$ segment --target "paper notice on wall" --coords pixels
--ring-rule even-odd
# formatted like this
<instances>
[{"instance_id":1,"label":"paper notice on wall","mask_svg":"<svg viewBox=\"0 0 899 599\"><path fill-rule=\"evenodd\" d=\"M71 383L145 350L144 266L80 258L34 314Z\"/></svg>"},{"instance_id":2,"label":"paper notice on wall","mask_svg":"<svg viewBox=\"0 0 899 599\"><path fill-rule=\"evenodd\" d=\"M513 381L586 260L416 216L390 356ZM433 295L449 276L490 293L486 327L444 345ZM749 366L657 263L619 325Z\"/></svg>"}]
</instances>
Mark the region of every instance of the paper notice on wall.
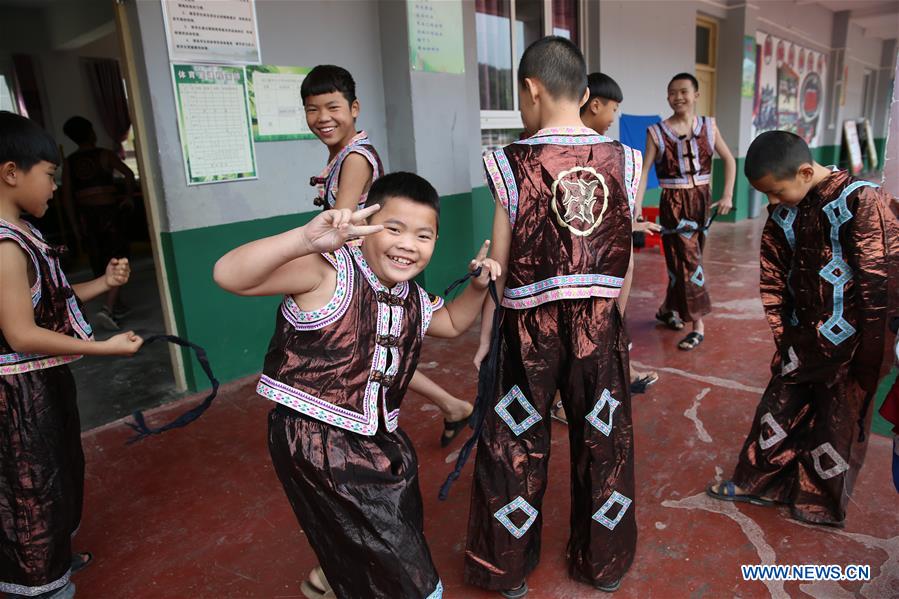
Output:
<instances>
[{"instance_id":1,"label":"paper notice on wall","mask_svg":"<svg viewBox=\"0 0 899 599\"><path fill-rule=\"evenodd\" d=\"M257 64L261 62L255 6L255 0L161 0L169 52L169 61L174 62L203 62L249 64Z\"/></svg>"},{"instance_id":2,"label":"paper notice on wall","mask_svg":"<svg viewBox=\"0 0 899 599\"><path fill-rule=\"evenodd\" d=\"M849 155L851 170L852 174L857 174L861 172L863 168L862 154L858 134L856 121L847 119L844 123L844 143L848 151Z\"/></svg>"},{"instance_id":3,"label":"paper notice on wall","mask_svg":"<svg viewBox=\"0 0 899 599\"><path fill-rule=\"evenodd\" d=\"M195 65L173 64L172 68L178 115L178 123L188 185L256 178L255 157L247 105L244 68L240 67L215 65Z\"/></svg>"},{"instance_id":4,"label":"paper notice on wall","mask_svg":"<svg viewBox=\"0 0 899 599\"><path fill-rule=\"evenodd\" d=\"M409 45L411 69L419 71L460 74L464 72L464 54L462 2L458 0L429 1L425 0L407 0Z\"/></svg>"},{"instance_id":5,"label":"paper notice on wall","mask_svg":"<svg viewBox=\"0 0 899 599\"><path fill-rule=\"evenodd\" d=\"M302 139L316 139L307 124L301 94L302 83L310 68L302 67L263 65L246 66L247 75L248 95L254 140L258 142L280 141Z\"/></svg>"}]
</instances>

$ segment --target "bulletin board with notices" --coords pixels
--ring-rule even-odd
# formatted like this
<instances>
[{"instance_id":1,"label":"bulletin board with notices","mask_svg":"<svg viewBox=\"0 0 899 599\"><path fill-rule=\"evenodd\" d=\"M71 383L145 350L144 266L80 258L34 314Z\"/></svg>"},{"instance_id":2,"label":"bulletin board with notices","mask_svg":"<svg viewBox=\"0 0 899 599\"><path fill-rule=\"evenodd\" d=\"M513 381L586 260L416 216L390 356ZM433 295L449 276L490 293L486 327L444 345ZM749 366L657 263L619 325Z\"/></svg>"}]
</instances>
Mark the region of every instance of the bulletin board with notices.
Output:
<instances>
[{"instance_id":1,"label":"bulletin board with notices","mask_svg":"<svg viewBox=\"0 0 899 599\"><path fill-rule=\"evenodd\" d=\"M410 60L411 68L417 71L460 74L464 72L464 49L462 7L461 0L445 0L437 2L424 0L407 0Z\"/></svg>"}]
</instances>

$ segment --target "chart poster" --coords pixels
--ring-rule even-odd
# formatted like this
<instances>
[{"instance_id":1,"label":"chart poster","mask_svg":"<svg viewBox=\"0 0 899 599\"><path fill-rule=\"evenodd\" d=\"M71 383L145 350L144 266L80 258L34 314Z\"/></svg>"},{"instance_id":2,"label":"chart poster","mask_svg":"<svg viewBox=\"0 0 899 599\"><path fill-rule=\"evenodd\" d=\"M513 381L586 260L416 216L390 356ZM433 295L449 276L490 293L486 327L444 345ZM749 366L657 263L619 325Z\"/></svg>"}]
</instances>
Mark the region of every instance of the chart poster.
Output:
<instances>
[{"instance_id":1,"label":"chart poster","mask_svg":"<svg viewBox=\"0 0 899 599\"><path fill-rule=\"evenodd\" d=\"M459 74L464 73L464 54L462 4L460 0L407 0L408 12L408 25L410 60L412 69L417 71Z\"/></svg>"},{"instance_id":2,"label":"chart poster","mask_svg":"<svg viewBox=\"0 0 899 599\"><path fill-rule=\"evenodd\" d=\"M170 62L204 62L242 64L259 64L261 60L255 4L255 0L161 0Z\"/></svg>"},{"instance_id":3,"label":"chart poster","mask_svg":"<svg viewBox=\"0 0 899 599\"><path fill-rule=\"evenodd\" d=\"M741 91L741 96L745 98L753 98L755 85L756 73L756 39L752 36L744 36L743 45L742 82Z\"/></svg>"},{"instance_id":4,"label":"chart poster","mask_svg":"<svg viewBox=\"0 0 899 599\"><path fill-rule=\"evenodd\" d=\"M857 124L855 120L846 120L844 123L844 142L848 150L852 175L859 174L863 169L862 153L858 135Z\"/></svg>"},{"instance_id":5,"label":"chart poster","mask_svg":"<svg viewBox=\"0 0 899 599\"><path fill-rule=\"evenodd\" d=\"M251 65L246 68L247 74L248 96L253 134L255 142L263 142L305 139L316 139L307 124L301 96L301 86L306 74L312 69L305 67L265 65Z\"/></svg>"},{"instance_id":6,"label":"chart poster","mask_svg":"<svg viewBox=\"0 0 899 599\"><path fill-rule=\"evenodd\" d=\"M803 137L810 147L817 147L822 141L822 124L826 85L827 57L822 53L759 31L756 35L756 58L752 130L753 137L762 132L780 128L792 131Z\"/></svg>"},{"instance_id":7,"label":"chart poster","mask_svg":"<svg viewBox=\"0 0 899 599\"><path fill-rule=\"evenodd\" d=\"M179 131L188 185L257 178L256 165L248 112L244 68L234 66L173 64L172 68L178 118Z\"/></svg>"}]
</instances>

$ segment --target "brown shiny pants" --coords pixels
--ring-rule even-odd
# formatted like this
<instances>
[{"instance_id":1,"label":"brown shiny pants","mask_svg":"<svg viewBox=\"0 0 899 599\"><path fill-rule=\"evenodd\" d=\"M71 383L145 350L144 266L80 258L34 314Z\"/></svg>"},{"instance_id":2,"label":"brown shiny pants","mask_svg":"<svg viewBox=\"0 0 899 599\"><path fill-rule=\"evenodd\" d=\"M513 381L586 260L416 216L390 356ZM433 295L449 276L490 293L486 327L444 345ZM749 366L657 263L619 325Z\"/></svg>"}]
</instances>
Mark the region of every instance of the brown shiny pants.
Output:
<instances>
[{"instance_id":1,"label":"brown shiny pants","mask_svg":"<svg viewBox=\"0 0 899 599\"><path fill-rule=\"evenodd\" d=\"M677 312L682 320L690 322L700 319L711 311L711 301L707 289L703 264L703 252L705 247L706 233L702 231L686 231L664 235L662 241L669 281L664 302L659 309L660 313ZM660 224L665 228L675 229L679 227L704 226L709 218L709 185L687 189L663 189L660 204Z\"/></svg>"},{"instance_id":2,"label":"brown shiny pants","mask_svg":"<svg viewBox=\"0 0 899 599\"><path fill-rule=\"evenodd\" d=\"M75 382L67 365L0 377L0 593L33 595L58 589L67 584L71 559L71 537L80 524L84 484L84 457L81 444L79 415L76 400Z\"/></svg>"},{"instance_id":3,"label":"brown shiny pants","mask_svg":"<svg viewBox=\"0 0 899 599\"><path fill-rule=\"evenodd\" d=\"M494 409L489 408L478 447L472 492L464 577L471 584L492 590L517 587L536 566L540 557L543 504L551 442L551 405L557 388L568 416L571 463L571 500L570 535L567 551L570 577L591 584L612 584L625 574L632 562L636 544L633 450L627 346L616 301L605 299L555 301L525 310L505 310L503 322L499 380Z\"/></svg>"},{"instance_id":4,"label":"brown shiny pants","mask_svg":"<svg viewBox=\"0 0 899 599\"><path fill-rule=\"evenodd\" d=\"M401 429L388 434L382 427L375 436L363 436L306 417L280 405L269 415L269 447L274 467L295 513L337 597L343 599L440 599L442 588L423 534L423 507L418 481L418 462L411 442Z\"/></svg>"},{"instance_id":5,"label":"brown shiny pants","mask_svg":"<svg viewBox=\"0 0 899 599\"><path fill-rule=\"evenodd\" d=\"M849 376L841 377L831 386L818 383L786 383L779 374L771 380L760 402L733 475L734 482L749 493L774 499L790 505L793 515L799 519L819 523L841 526L845 519L847 503L865 455L871 420L871 408L865 416L860 427L859 421L867 393Z\"/></svg>"}]
</instances>

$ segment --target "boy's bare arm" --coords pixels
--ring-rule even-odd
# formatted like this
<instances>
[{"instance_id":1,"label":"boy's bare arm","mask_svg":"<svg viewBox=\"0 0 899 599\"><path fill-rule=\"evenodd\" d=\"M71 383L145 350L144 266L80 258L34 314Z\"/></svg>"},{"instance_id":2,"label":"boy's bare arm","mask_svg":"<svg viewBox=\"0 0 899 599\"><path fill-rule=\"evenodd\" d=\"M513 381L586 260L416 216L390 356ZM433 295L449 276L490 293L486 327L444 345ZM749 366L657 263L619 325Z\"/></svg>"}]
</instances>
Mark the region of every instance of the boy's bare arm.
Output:
<instances>
[{"instance_id":1,"label":"boy's bare arm","mask_svg":"<svg viewBox=\"0 0 899 599\"><path fill-rule=\"evenodd\" d=\"M362 195L372 182L373 172L372 166L365 157L358 153L354 152L346 156L341 168L334 208L341 209L356 210Z\"/></svg>"},{"instance_id":2,"label":"boy's bare arm","mask_svg":"<svg viewBox=\"0 0 899 599\"><path fill-rule=\"evenodd\" d=\"M109 262L103 275L87 282L72 285L73 290L79 299L83 302L87 302L107 292L113 288L122 286L127 283L130 277L130 265L127 258L118 259L113 257Z\"/></svg>"},{"instance_id":3,"label":"boy's bare arm","mask_svg":"<svg viewBox=\"0 0 899 599\"><path fill-rule=\"evenodd\" d=\"M446 338L451 338L459 336L471 326L481 310L488 285L491 280L496 281L501 274L501 268L497 262L486 257L490 244L489 240L484 242L477 256L470 262L469 269L474 271L481 267L481 272L479 276L473 278L471 282L459 297L434 313L428 332L430 336Z\"/></svg>"},{"instance_id":4,"label":"boy's bare arm","mask_svg":"<svg viewBox=\"0 0 899 599\"><path fill-rule=\"evenodd\" d=\"M0 330L12 349L20 353L56 356L65 355L130 355L137 351L143 342L141 338L130 332L118 335L106 341L96 342L79 339L40 327L35 322L27 270L27 257L20 247L11 242L0 242L0 279L3 283L0 287Z\"/></svg>"},{"instance_id":5,"label":"boy's bare arm","mask_svg":"<svg viewBox=\"0 0 899 599\"><path fill-rule=\"evenodd\" d=\"M382 230L382 225L365 225L365 219L380 208L376 205L356 212L345 210L328 210L318 214L308 223L302 227L277 235L250 242L231 251L217 261L213 275L215 282L226 291L245 296L298 295L314 290L324 280L327 264L318 254L336 250L344 245L349 238L364 236Z\"/></svg>"},{"instance_id":6,"label":"boy's bare arm","mask_svg":"<svg viewBox=\"0 0 899 599\"><path fill-rule=\"evenodd\" d=\"M725 215L729 213L733 206L732 199L736 173L736 162L728 146L718 130L717 124L715 124L715 150L724 162L724 187L720 198L717 203L720 214Z\"/></svg>"},{"instance_id":7,"label":"boy's bare arm","mask_svg":"<svg viewBox=\"0 0 899 599\"><path fill-rule=\"evenodd\" d=\"M644 166L642 170L634 208L634 218L638 219L642 218L642 206L647 185L651 165L654 164L657 154L659 150L657 149L651 133L647 130L647 135L643 160Z\"/></svg>"}]
</instances>

